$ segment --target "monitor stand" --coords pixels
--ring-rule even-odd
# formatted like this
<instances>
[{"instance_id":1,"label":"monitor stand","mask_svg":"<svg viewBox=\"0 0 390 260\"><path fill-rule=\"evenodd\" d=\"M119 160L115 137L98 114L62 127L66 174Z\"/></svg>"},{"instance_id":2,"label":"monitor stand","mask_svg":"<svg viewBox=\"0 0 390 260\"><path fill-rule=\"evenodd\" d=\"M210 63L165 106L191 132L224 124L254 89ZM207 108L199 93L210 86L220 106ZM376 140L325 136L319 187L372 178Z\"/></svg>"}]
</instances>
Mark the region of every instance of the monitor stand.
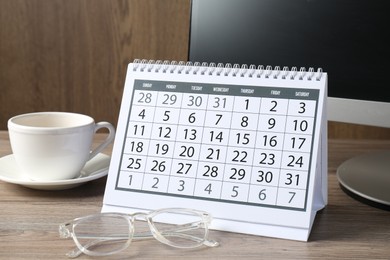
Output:
<instances>
[{"instance_id":1,"label":"monitor stand","mask_svg":"<svg viewBox=\"0 0 390 260\"><path fill-rule=\"evenodd\" d=\"M349 159L339 166L337 170L337 177L341 187L345 192L361 202L386 210L390 210L390 151L381 151L383 152L378 152L366 154Z\"/></svg>"}]
</instances>

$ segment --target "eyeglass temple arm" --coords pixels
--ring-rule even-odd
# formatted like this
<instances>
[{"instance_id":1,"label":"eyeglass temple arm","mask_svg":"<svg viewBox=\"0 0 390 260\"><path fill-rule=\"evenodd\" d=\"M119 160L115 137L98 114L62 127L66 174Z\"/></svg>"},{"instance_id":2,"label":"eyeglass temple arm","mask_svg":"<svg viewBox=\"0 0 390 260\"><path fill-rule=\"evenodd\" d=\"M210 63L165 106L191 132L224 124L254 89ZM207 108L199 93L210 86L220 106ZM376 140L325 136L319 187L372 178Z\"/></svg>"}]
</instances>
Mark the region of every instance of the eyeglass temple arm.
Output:
<instances>
[{"instance_id":1,"label":"eyeglass temple arm","mask_svg":"<svg viewBox=\"0 0 390 260\"><path fill-rule=\"evenodd\" d=\"M193 240L199 242L203 240L197 237L185 234L179 234L174 232L170 233L163 232L164 237L165 236L175 236ZM83 246L86 249L99 243L112 240L126 240L129 238L125 237L123 238L115 238L117 239L110 238L102 239L93 241ZM75 258L79 256L84 252L77 247L67 253L66 254L67 257L71 258ZM149 234L143 234L139 236L134 236L133 239L136 240L148 239L153 238L153 236L150 232ZM215 247L219 245L220 244L216 241L212 240L207 240L203 241L203 244L210 247Z\"/></svg>"},{"instance_id":2,"label":"eyeglass temple arm","mask_svg":"<svg viewBox=\"0 0 390 260\"><path fill-rule=\"evenodd\" d=\"M93 239L100 238L97 240L95 240L83 245L83 248L87 249L97 244L108 241L113 241L118 240L118 241L122 240L126 240L130 239L126 236L120 237L94 237L91 236L87 237L82 237L85 238L95 238ZM67 253L66 254L67 257L71 258L75 258L82 254L84 252L77 247L75 247L75 248ZM152 234L151 236L150 234L149 238L153 238ZM146 240L146 237L145 238Z\"/></svg>"},{"instance_id":3,"label":"eyeglass temple arm","mask_svg":"<svg viewBox=\"0 0 390 260\"><path fill-rule=\"evenodd\" d=\"M199 242L203 240L197 237L191 235L179 233L185 231L198 228L200 224L204 224L199 222L194 222L196 223L191 223L183 225L180 225L180 228L175 228L168 230L164 231L161 235L166 236L175 236L193 240L194 241ZM127 237L114 237L116 238L110 237L102 238L101 236L99 240L92 241L82 247L86 249L94 245L105 241L116 240L126 240L129 238ZM138 240L149 239L154 237L152 233L150 231L134 234L132 240ZM84 253L77 247L73 250L69 251L66 255L70 258L75 258ZM203 244L210 247L214 247L219 245L218 241L210 240L204 240Z\"/></svg>"}]
</instances>

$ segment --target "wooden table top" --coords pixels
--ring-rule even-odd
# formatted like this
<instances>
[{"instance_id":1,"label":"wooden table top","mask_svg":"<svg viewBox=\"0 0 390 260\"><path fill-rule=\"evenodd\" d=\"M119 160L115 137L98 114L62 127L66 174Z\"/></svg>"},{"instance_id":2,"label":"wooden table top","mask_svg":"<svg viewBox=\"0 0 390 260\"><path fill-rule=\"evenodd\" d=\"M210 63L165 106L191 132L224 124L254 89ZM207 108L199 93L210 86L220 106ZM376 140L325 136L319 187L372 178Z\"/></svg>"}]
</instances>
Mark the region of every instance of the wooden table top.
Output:
<instances>
[{"instance_id":1,"label":"wooden table top","mask_svg":"<svg viewBox=\"0 0 390 260\"><path fill-rule=\"evenodd\" d=\"M220 242L220 246L215 248L202 248L187 250L171 248L154 240L138 241L131 244L129 248L117 254L103 259L248 259L390 259L390 211L375 208L359 202L345 194L340 188L336 178L336 169L344 161L356 155L367 152L390 149L390 141L360 140L328 140L329 196L328 204L322 211L317 214L311 234L308 242L295 241L218 231L211 231L211 237ZM36 190L18 185L0 181L0 259L66 259L65 253L74 247L73 241L69 239L60 239L58 231L59 224L77 217L100 212L104 193L106 176L72 189L53 191ZM12 154L7 131L0 131L0 157ZM78 259L90 259L91 257L82 254ZM104 152L110 155L111 147Z\"/></svg>"}]
</instances>

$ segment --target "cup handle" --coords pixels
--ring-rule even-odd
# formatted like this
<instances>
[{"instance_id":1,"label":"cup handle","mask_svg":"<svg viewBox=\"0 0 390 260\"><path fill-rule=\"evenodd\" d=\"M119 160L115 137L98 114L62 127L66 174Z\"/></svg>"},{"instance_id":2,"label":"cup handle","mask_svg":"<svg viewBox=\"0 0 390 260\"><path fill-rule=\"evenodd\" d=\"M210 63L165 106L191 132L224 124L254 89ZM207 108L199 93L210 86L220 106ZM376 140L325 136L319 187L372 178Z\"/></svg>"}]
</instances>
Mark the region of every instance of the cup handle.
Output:
<instances>
[{"instance_id":1,"label":"cup handle","mask_svg":"<svg viewBox=\"0 0 390 260\"><path fill-rule=\"evenodd\" d=\"M98 146L92 151L91 150L90 156L88 160L92 159L94 157L99 153L108 145L113 142L113 141L115 137L115 130L114 126L110 123L106 122L99 122L95 124L95 128L94 132L96 133L99 129L103 128L107 128L109 131L108 135L104 141L103 143L102 143Z\"/></svg>"}]
</instances>

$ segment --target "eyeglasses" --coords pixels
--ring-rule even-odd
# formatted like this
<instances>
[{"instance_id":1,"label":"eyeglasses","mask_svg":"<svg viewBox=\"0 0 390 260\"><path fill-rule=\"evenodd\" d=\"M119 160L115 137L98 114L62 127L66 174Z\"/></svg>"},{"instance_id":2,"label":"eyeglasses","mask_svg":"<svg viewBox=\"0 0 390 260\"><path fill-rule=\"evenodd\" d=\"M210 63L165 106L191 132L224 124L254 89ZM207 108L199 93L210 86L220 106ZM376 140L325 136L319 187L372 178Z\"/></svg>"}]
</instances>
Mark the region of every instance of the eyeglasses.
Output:
<instances>
[{"instance_id":1,"label":"eyeglasses","mask_svg":"<svg viewBox=\"0 0 390 260\"><path fill-rule=\"evenodd\" d=\"M61 224L59 227L60 238L67 238L72 237L77 247L77 248L65 254L72 259L83 253L92 256L102 256L114 254L127 248L130 244L132 240L144 239L153 237L162 243L178 248L195 248L203 245L211 247L219 246L218 242L208 239L209 231L208 227L212 219L211 215L206 212L190 209L173 208L169 209L162 209L147 213L121 214L123 213L104 213L77 218L69 222ZM134 232L134 221L137 221L137 233ZM176 224L166 224L171 222L173 218Z\"/></svg>"}]
</instances>

